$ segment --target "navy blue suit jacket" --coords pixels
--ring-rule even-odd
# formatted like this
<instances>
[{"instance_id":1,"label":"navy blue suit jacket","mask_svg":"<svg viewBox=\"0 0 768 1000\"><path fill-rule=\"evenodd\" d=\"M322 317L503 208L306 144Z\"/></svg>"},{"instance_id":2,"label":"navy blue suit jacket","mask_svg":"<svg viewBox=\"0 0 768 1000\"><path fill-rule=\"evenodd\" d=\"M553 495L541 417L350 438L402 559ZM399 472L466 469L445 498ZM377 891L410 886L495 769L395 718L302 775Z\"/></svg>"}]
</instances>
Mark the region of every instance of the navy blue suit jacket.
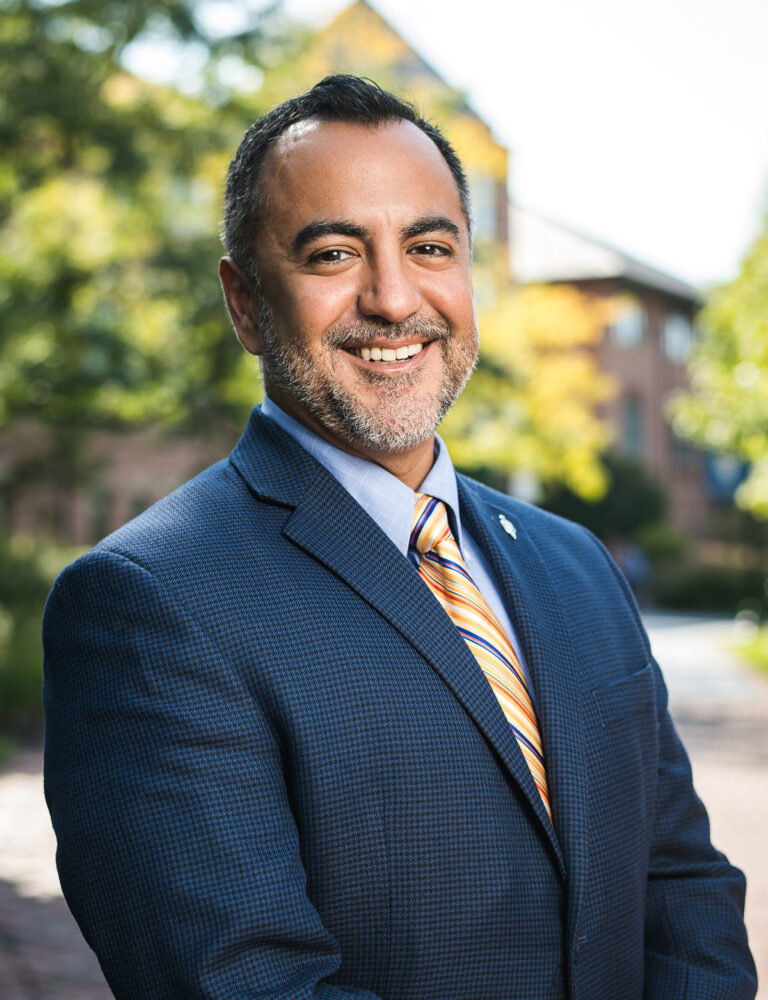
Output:
<instances>
[{"instance_id":1,"label":"navy blue suit jacket","mask_svg":"<svg viewBox=\"0 0 768 1000\"><path fill-rule=\"evenodd\" d=\"M744 878L710 845L707 817L692 788L688 761L667 713L665 688L625 582L597 541L582 529L459 476L461 515L499 581L535 684L554 815L551 826L510 728L466 644L411 565L333 477L274 424L256 413L233 453L101 543L62 574L51 593L45 619L46 792L58 840L58 866L66 897L117 998L496 1000L752 998L756 987L742 920ZM500 514L516 525L516 540L501 529Z\"/></svg>"}]
</instances>

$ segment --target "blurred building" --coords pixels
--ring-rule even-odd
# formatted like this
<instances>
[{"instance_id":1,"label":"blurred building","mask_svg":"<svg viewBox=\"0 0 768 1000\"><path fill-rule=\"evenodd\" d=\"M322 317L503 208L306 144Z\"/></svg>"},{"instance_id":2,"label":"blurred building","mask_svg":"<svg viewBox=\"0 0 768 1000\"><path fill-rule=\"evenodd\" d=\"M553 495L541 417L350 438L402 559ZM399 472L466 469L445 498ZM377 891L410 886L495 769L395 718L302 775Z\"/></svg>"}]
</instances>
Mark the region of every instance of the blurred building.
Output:
<instances>
[{"instance_id":1,"label":"blurred building","mask_svg":"<svg viewBox=\"0 0 768 1000\"><path fill-rule=\"evenodd\" d=\"M69 483L53 475L44 483L35 475L28 484L22 470L44 463L51 466L51 444L33 421L18 421L12 433L0 441L0 484L7 509L2 512L13 534L42 534L79 546L90 545L135 516L207 466L221 459L234 444L234 440L200 439L169 434L161 428L89 431L77 451L77 464L69 470ZM9 489L5 480L12 480L13 488Z\"/></svg>"},{"instance_id":2,"label":"blurred building","mask_svg":"<svg viewBox=\"0 0 768 1000\"><path fill-rule=\"evenodd\" d=\"M676 437L665 417L665 404L672 393L687 386L686 365L694 342L696 314L703 301L700 291L693 286L644 263L615 248L511 204L509 212L509 229L511 236L510 273L513 280L524 283L568 284L610 302L612 318L597 349L600 366L618 377L620 392L605 406L604 413L615 429L615 449L637 460L664 485L668 493L668 520L687 534L706 535L717 495L704 456Z\"/></svg>"}]
</instances>

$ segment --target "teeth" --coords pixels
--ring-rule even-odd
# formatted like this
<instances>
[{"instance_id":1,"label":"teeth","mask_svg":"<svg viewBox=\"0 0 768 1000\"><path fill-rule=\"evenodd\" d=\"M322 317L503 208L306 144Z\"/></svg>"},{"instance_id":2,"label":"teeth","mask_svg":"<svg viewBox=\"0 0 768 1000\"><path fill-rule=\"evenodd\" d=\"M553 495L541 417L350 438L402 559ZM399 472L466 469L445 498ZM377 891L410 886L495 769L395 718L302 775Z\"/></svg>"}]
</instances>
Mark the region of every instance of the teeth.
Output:
<instances>
[{"instance_id":1,"label":"teeth","mask_svg":"<svg viewBox=\"0 0 768 1000\"><path fill-rule=\"evenodd\" d=\"M371 348L365 347L352 349L352 353L364 360L378 362L390 363L399 360L404 360L417 354L423 349L423 343L417 343L406 346L403 346L396 349L372 347Z\"/></svg>"}]
</instances>

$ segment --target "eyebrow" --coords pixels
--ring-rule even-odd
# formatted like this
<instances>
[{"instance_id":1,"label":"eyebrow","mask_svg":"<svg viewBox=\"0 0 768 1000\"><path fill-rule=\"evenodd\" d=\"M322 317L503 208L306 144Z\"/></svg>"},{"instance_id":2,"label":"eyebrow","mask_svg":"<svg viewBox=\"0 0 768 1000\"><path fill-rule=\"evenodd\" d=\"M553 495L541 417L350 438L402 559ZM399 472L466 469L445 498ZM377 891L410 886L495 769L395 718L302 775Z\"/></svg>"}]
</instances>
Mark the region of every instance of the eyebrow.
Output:
<instances>
[{"instance_id":1,"label":"eyebrow","mask_svg":"<svg viewBox=\"0 0 768 1000\"><path fill-rule=\"evenodd\" d=\"M370 229L345 220L323 220L309 223L300 230L292 241L292 251L297 254L309 243L316 239L327 236L344 236L364 240L370 235ZM434 232L445 232L460 241L460 230L456 224L445 216L432 216L418 219L401 229L401 238L409 239Z\"/></svg>"},{"instance_id":2,"label":"eyebrow","mask_svg":"<svg viewBox=\"0 0 768 1000\"><path fill-rule=\"evenodd\" d=\"M301 251L307 244L320 237L336 235L344 236L364 240L369 234L368 228L343 220L328 220L309 223L300 230L294 238L291 246L295 254Z\"/></svg>"},{"instance_id":3,"label":"eyebrow","mask_svg":"<svg viewBox=\"0 0 768 1000\"><path fill-rule=\"evenodd\" d=\"M419 219L405 227L401 231L402 237L406 239L417 237L433 232L441 232L449 234L458 240L460 239L460 232L458 226L448 218L443 216L433 216Z\"/></svg>"}]
</instances>

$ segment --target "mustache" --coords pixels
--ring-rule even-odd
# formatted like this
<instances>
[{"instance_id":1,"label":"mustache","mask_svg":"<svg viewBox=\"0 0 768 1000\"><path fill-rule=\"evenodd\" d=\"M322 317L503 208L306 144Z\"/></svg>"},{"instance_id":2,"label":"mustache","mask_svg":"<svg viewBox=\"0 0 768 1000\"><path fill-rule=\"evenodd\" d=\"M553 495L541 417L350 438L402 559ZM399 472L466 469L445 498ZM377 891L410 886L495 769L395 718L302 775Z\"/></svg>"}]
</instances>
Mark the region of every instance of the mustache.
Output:
<instances>
[{"instance_id":1,"label":"mustache","mask_svg":"<svg viewBox=\"0 0 768 1000\"><path fill-rule=\"evenodd\" d=\"M372 340L385 340L393 343L404 340L421 341L446 340L450 335L448 324L421 318L410 318L401 322L389 323L361 321L356 323L333 327L323 336L324 347L339 348L359 347Z\"/></svg>"}]
</instances>

